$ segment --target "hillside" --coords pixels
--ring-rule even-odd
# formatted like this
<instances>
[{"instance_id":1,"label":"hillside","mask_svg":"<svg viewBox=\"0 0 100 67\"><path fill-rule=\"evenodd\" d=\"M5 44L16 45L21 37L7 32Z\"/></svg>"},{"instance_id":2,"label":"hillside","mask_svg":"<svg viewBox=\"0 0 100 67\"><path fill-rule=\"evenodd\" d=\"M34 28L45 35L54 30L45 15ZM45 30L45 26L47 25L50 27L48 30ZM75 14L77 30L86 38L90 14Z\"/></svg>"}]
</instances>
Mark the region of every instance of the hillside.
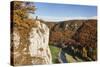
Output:
<instances>
[{"instance_id":1,"label":"hillside","mask_svg":"<svg viewBox=\"0 0 100 67\"><path fill-rule=\"evenodd\" d=\"M80 28L82 28L83 25L86 25L86 24L90 26L93 26L95 28L95 32L96 32L96 22L97 22L97 20L93 20L91 19L91 20L69 20L69 21L62 21L62 22L45 22L45 21L41 21L42 23L45 23L49 28L50 29L50 40L52 42L54 38L55 40L54 40L55 42L59 42L59 39L60 39L64 41L67 38L68 39L68 38L73 38L73 36L76 34L77 31L78 31ZM56 35L57 36L57 34L59 34L59 37L57 39L54 37ZM95 25L95 26L92 25ZM61 35L61 38L60 35ZM66 38L64 39L64 38ZM85 27L84 27L85 28ZM60 37L60 38L59 37Z\"/></svg>"},{"instance_id":2,"label":"hillside","mask_svg":"<svg viewBox=\"0 0 100 67\"><path fill-rule=\"evenodd\" d=\"M72 51L71 56L82 57L78 59L81 59L83 61L87 61L96 60L97 58L97 20L89 19L91 20L73 20L58 22L45 22L41 21L44 23L50 28L50 36L49 40L50 39L49 43L54 46L58 47L62 49L67 50L67 49ZM74 55L73 53L74 51ZM73 60L72 62L74 62ZM65 53L66 55L66 52Z\"/></svg>"}]
</instances>

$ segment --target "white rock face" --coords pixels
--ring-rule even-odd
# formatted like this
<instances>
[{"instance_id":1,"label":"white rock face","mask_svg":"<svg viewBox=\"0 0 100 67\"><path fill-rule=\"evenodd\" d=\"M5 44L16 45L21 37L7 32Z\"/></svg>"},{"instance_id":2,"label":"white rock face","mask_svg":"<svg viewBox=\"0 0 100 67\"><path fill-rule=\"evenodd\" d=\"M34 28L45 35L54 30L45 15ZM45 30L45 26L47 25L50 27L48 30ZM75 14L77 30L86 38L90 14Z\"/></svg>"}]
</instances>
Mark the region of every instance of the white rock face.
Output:
<instances>
[{"instance_id":1,"label":"white rock face","mask_svg":"<svg viewBox=\"0 0 100 67\"><path fill-rule=\"evenodd\" d=\"M20 41L20 37L17 31L15 32L14 30L13 35L14 45L13 45L15 49L17 49L19 45Z\"/></svg>"},{"instance_id":2,"label":"white rock face","mask_svg":"<svg viewBox=\"0 0 100 67\"><path fill-rule=\"evenodd\" d=\"M30 35L29 39L30 43L29 48L29 52L31 56L32 58L33 56L32 63L35 64L51 64L52 63L52 59L50 50L48 45L49 39L49 29L45 24L41 23L39 22L41 21L36 21L36 22L38 25L39 26L34 28L34 26L29 34Z\"/></svg>"}]
</instances>

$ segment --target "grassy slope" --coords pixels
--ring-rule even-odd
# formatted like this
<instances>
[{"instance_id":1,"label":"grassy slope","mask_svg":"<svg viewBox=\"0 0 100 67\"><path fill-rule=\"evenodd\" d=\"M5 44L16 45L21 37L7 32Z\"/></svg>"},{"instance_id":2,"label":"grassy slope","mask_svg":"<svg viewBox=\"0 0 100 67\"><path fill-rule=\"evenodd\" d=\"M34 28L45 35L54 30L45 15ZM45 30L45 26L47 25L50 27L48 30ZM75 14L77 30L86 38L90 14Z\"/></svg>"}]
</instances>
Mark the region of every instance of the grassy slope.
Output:
<instances>
[{"instance_id":1,"label":"grassy slope","mask_svg":"<svg viewBox=\"0 0 100 67\"><path fill-rule=\"evenodd\" d=\"M50 45L50 48L52 56L52 62L55 63L59 63L58 60L58 55L60 51L60 48Z\"/></svg>"}]
</instances>

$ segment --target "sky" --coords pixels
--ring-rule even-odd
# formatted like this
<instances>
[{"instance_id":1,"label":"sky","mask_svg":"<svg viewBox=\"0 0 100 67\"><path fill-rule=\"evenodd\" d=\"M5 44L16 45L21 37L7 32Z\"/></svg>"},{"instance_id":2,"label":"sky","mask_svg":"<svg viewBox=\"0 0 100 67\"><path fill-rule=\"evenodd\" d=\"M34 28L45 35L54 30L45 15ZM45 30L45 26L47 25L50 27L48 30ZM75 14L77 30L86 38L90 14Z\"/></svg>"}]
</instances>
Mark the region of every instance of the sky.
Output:
<instances>
[{"instance_id":1,"label":"sky","mask_svg":"<svg viewBox=\"0 0 100 67\"><path fill-rule=\"evenodd\" d=\"M80 5L64 4L60 4L50 3L45 3L35 2L34 4L36 8L35 14L31 15L33 16L37 16L41 19L49 21L51 20L52 21L58 21L72 19L79 19L86 18L84 19L88 18L92 18L97 17L97 7L96 6L92 6Z\"/></svg>"}]
</instances>

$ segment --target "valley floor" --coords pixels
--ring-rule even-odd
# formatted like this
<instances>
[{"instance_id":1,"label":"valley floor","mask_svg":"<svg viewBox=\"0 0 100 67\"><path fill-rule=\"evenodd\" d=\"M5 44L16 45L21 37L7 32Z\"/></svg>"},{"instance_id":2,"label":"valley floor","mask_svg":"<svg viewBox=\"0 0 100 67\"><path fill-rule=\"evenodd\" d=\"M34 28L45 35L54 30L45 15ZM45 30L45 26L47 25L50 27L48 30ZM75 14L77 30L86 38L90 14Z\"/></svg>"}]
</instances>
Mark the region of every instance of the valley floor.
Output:
<instances>
[{"instance_id":1,"label":"valley floor","mask_svg":"<svg viewBox=\"0 0 100 67\"><path fill-rule=\"evenodd\" d=\"M92 61L92 59L88 57L89 58L84 58L80 55L81 56L73 54L70 50L56 47L57 46L51 46L50 44L50 48L52 56L53 61L54 65L56 63L66 63L79 62Z\"/></svg>"}]
</instances>

